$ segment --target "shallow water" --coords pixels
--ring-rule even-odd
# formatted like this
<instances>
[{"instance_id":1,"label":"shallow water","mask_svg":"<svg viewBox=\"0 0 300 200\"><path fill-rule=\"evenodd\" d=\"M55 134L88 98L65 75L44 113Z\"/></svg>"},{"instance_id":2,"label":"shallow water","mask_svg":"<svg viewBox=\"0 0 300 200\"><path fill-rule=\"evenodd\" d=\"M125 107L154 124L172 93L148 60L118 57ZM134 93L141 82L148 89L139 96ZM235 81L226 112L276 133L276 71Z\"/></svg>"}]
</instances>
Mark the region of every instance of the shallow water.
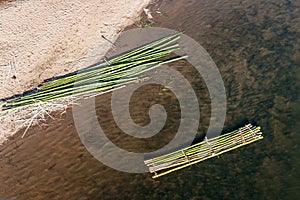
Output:
<instances>
[{"instance_id":1,"label":"shallow water","mask_svg":"<svg viewBox=\"0 0 300 200\"><path fill-rule=\"evenodd\" d=\"M171 174L156 180L152 180L150 174L130 174L116 171L100 163L90 155L81 143L74 127L71 108L63 115L55 114L56 120L49 119L47 125L33 127L27 134L25 139L20 139L22 131L0 149L0 197L12 199L300 199L300 179L299 140L297 125L299 125L299 97L300 33L300 1L249 1L225 0L219 1L199 0L169 1L155 3L151 8L155 23L152 25L181 31L198 41L209 53L218 66L225 85L228 103L225 130L241 125L246 121L253 121L262 127L265 138L261 141L233 151L216 158ZM110 109L110 93L97 98L97 112L103 128L113 142L124 149L139 152L151 151L164 145L173 137L178 127L180 117L179 106L173 94L156 85L150 85L139 89L132 100L132 116L136 122L142 125L149 123L148 110L152 104L157 103L164 105L170 116L165 127L160 134L150 139L140 140L124 135L114 123ZM189 67L179 71L188 77L198 95L201 111L201 123L198 134L205 132L209 124L210 108L207 89L201 78ZM142 25L148 20L144 19L136 26Z\"/></svg>"}]
</instances>

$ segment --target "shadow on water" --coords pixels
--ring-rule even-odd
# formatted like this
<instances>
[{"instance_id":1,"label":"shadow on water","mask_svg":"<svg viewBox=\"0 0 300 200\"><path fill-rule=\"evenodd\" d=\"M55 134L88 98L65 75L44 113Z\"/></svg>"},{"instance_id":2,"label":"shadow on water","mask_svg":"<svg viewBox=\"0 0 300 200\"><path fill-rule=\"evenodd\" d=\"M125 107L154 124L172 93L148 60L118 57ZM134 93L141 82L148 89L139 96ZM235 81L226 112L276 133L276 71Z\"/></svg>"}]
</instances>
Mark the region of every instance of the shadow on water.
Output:
<instances>
[{"instance_id":1,"label":"shadow on water","mask_svg":"<svg viewBox=\"0 0 300 200\"><path fill-rule=\"evenodd\" d=\"M0 196L17 199L172 199L299 199L300 172L298 124L300 109L299 105L300 27L300 2L284 0L273 1L201 0L177 1L166 0L152 4L150 8L155 22L150 22L144 17L142 21L135 24L139 26L158 26L182 31L200 43L208 52L216 63L223 78L227 95L227 114L224 131L232 130L247 122L254 122L261 126L264 134L263 140L225 154L219 157L171 174L153 181L149 174L130 174L116 171L100 163L90 155L81 143L74 126L71 108L65 114L53 113L56 120L48 119L47 124L31 128L24 139L21 139L22 130L5 145L0 148ZM140 140L124 134L115 123L110 110L110 93L96 98L98 118L108 138L119 147L135 152L150 152L163 146L173 138L180 122L180 109L175 96L169 91L162 90L162 86L152 85L139 88L132 98L130 110L133 120L140 125L147 125L149 121L148 110L155 103L161 103L168 112L168 119L162 131L154 137ZM201 119L198 135L200 139L208 128L210 116L210 103L208 91L201 77L185 62L174 63L174 68L186 76L195 90L200 103ZM90 123L86 118L86 124Z\"/></svg>"}]
</instances>

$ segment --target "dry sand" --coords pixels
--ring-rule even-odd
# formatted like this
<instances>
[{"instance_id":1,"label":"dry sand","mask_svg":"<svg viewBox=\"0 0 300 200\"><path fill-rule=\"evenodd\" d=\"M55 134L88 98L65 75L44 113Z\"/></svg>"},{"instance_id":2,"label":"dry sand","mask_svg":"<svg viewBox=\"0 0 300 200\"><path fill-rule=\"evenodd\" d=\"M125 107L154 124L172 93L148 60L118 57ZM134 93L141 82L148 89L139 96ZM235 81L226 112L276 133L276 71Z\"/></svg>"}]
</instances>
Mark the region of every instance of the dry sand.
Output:
<instances>
[{"instance_id":1,"label":"dry sand","mask_svg":"<svg viewBox=\"0 0 300 200\"><path fill-rule=\"evenodd\" d=\"M70 72L98 61L107 51L112 45L101 36L113 41L118 33L122 31L126 26L133 23L143 10L143 9L151 0L89 0L85 1L67 0L42 0L38 1L30 0L22 0L8 3L0 8L0 98L8 97L34 88L45 79ZM21 114L17 112L0 115L0 144L22 127L26 127L32 123L29 119L33 111L29 109L27 112ZM49 111L63 108L59 105Z\"/></svg>"}]
</instances>

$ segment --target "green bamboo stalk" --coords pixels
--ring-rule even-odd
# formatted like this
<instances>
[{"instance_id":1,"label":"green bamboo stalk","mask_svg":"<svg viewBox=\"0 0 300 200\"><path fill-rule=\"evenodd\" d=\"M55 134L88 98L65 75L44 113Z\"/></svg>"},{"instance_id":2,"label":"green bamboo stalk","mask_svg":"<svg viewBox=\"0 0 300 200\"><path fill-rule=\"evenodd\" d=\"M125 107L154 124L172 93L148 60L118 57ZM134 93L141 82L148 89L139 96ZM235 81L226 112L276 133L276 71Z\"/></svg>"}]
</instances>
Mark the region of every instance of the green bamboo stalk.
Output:
<instances>
[{"instance_id":1,"label":"green bamboo stalk","mask_svg":"<svg viewBox=\"0 0 300 200\"><path fill-rule=\"evenodd\" d=\"M179 39L181 34L182 33L176 33L171 35L170 35L157 40L148 44L144 45L141 47L136 49L123 54L124 55L119 56L116 58L112 58L111 62L117 62L121 60L123 60L131 56L138 55L138 54L143 52L146 48L154 48L160 45L161 44L168 42L168 40Z\"/></svg>"},{"instance_id":2,"label":"green bamboo stalk","mask_svg":"<svg viewBox=\"0 0 300 200\"><path fill-rule=\"evenodd\" d=\"M55 84L49 85L46 83L46 87L45 85L43 85L38 88L42 89L46 89L55 88L56 85L57 87L60 83L67 84L65 83L70 83L73 81L77 81L93 75L97 75L109 72L113 73L118 69L123 68L120 70L123 70L136 65L162 57L168 55L173 51L178 49L177 46L179 45L173 45L173 46L165 48L158 52L154 52L156 53L142 57L138 60L133 60L127 63L123 64L119 64L115 66L108 66L99 70L84 72L86 73L82 73L79 71L77 75L72 75L72 77L65 77L59 81L61 81L61 82Z\"/></svg>"},{"instance_id":3,"label":"green bamboo stalk","mask_svg":"<svg viewBox=\"0 0 300 200\"><path fill-rule=\"evenodd\" d=\"M44 102L56 99L63 97L66 97L70 95L77 94L83 91L85 92L94 90L98 90L99 91L103 86L105 90L107 86L112 86L108 88L112 89L110 88L113 86L118 86L122 85L119 83L123 83L123 85L138 81L138 78L129 78L127 79L116 80L105 82L97 83L89 85L86 85L75 88L68 88L57 91L53 91L47 94L48 95L39 96L34 98L23 100L25 101L14 102L11 104L7 104L8 106L13 105L11 106L16 106L24 104L24 103L33 104L37 101L42 102L40 101Z\"/></svg>"},{"instance_id":4,"label":"green bamboo stalk","mask_svg":"<svg viewBox=\"0 0 300 200\"><path fill-rule=\"evenodd\" d=\"M109 65L106 61L94 66L90 67L87 68L80 71L81 73L95 69L100 68L104 66L111 65L112 63L123 62L127 60L131 56L132 58L134 54L135 56L135 57L143 55L146 53L149 53L149 51L147 51L141 54L142 55L137 54L140 53L150 48L151 50L150 52L158 49L161 47L165 46L163 42L167 42L167 44L171 43L166 41L170 40L173 42L174 42L179 39L180 35L180 33L178 33L173 35L167 36L152 43L148 44L136 49L137 50L130 51L114 58L110 59L109 62L110 63ZM44 87L47 87L48 84L51 86L51 84L56 84L54 83L59 82L64 79L60 79L62 80L55 80L50 83L47 84L46 83ZM161 44L163 45L161 46L157 46ZM156 45L156 49L155 47Z\"/></svg>"},{"instance_id":5,"label":"green bamboo stalk","mask_svg":"<svg viewBox=\"0 0 300 200\"><path fill-rule=\"evenodd\" d=\"M175 43L180 37L180 33L170 35L122 54L108 60L108 62L103 62L92 66L74 73L52 81L44 83L38 87L37 92L23 96L14 98L1 103L2 111L12 109L15 107L28 105L43 101L48 101L65 97L72 94L79 94L82 92L92 92L93 89L104 91L115 87L116 86L125 85L131 83L133 78L135 81L141 79L137 76L141 74L167 63L186 58L186 56L183 56L162 61L157 61L157 59L169 55L174 51L179 49L179 45ZM119 78L121 82L118 82Z\"/></svg>"},{"instance_id":6,"label":"green bamboo stalk","mask_svg":"<svg viewBox=\"0 0 300 200\"><path fill-rule=\"evenodd\" d=\"M199 147L195 146L191 148L187 148L187 149L183 151L185 151L185 155L187 155L188 156L198 152L198 151L202 151L206 150L210 151L211 150L207 148L205 149L206 146L203 144L206 144L202 142L198 144L200 145ZM233 140L239 140L239 137L238 139L231 137L232 138L230 142L230 140L225 141L225 143L219 143L215 144L210 141L210 145L214 148L215 152L217 152L219 147L219 149L221 148L222 150L222 145L226 147L228 146L228 144L232 146L233 145L235 144L230 143ZM162 158L158 159L152 159L152 161L155 161L155 165L157 165L161 162L165 162L170 161L174 158L174 156L170 157L171 156L167 156L163 159ZM180 157L184 156L181 154L181 150L176 152L175 151L175 155L178 155L179 153L179 158ZM246 142L250 137L247 138L247 135L244 135ZM260 130L257 128L255 129L253 129L253 131ZM175 159L178 158L176 156ZM223 137L218 137L221 138ZM148 164L147 162L146 164Z\"/></svg>"},{"instance_id":7,"label":"green bamboo stalk","mask_svg":"<svg viewBox=\"0 0 300 200\"><path fill-rule=\"evenodd\" d=\"M209 140L208 139L209 147L206 141L203 141L186 148L161 156L147 160L145 160L145 164L149 167L150 172L155 173L154 178L164 175L190 165L195 162L199 162L209 158L220 154L236 148L253 142L263 138L260 131L260 127L256 127L249 124L239 129ZM211 148L213 148L213 153Z\"/></svg>"},{"instance_id":8,"label":"green bamboo stalk","mask_svg":"<svg viewBox=\"0 0 300 200\"><path fill-rule=\"evenodd\" d=\"M98 79L98 78L102 80L102 81L121 78L122 77L129 77L134 76L149 70L155 68L159 65L175 61L183 58L184 57L180 58L176 58L164 61L156 61L151 63L147 63L143 65L137 65L136 67L137 69L133 68L129 70L126 71L126 73L122 72L116 72L113 74L107 74L103 77L104 76L95 77ZM48 96L54 94L58 91L61 93L65 93L71 90L77 91L75 90L77 89L76 85L80 85L82 83L86 82L86 79L84 82L80 81L78 83L74 84L69 84L57 87L58 88L52 88L48 90L40 91L40 92L25 96L26 97L21 97L19 101L18 100L14 101L15 105L19 105L23 103L30 102L32 98L33 99L34 99L42 101L48 100L44 98L44 96ZM152 68L147 66L152 65ZM102 83L104 84L106 82L102 82L101 85ZM93 81L97 81L98 80L93 80ZM9 105L9 102L6 104Z\"/></svg>"},{"instance_id":9,"label":"green bamboo stalk","mask_svg":"<svg viewBox=\"0 0 300 200\"><path fill-rule=\"evenodd\" d=\"M194 161L187 164L182 165L179 167L177 167L173 169L166 171L162 173L160 173L151 177L156 178L157 178L170 173L184 168L200 162L208 159L211 158L215 157L227 152L238 148L245 145L252 143L261 139L263 138L258 138L256 139L255 139L251 141L238 145L229 149L225 150L213 155L206 157L205 158Z\"/></svg>"}]
</instances>

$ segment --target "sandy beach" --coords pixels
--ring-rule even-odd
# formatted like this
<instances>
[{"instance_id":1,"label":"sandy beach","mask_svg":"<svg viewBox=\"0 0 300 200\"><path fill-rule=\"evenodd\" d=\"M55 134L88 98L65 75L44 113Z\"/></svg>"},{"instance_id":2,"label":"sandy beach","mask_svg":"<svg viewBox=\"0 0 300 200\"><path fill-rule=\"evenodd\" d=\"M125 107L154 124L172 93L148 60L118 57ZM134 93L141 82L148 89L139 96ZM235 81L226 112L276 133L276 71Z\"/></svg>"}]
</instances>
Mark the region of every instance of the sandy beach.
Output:
<instances>
[{"instance_id":1,"label":"sandy beach","mask_svg":"<svg viewBox=\"0 0 300 200\"><path fill-rule=\"evenodd\" d=\"M0 8L0 88L0 99L14 95L19 94L36 87L44 80L55 76L65 74L76 70L98 61L107 52L111 45L108 40L113 41L120 32L127 26L135 22L145 6L149 4L150 0L117 0L113 1L103 0L89 0L84 2L72 0L63 1L59 0L51 1L44 0L38 1L26 0L24 1L16 1L2 4ZM8 113L0 115L0 144L22 127L27 126L24 120L29 117L31 110L27 118L24 112L21 118L18 113Z\"/></svg>"}]
</instances>

